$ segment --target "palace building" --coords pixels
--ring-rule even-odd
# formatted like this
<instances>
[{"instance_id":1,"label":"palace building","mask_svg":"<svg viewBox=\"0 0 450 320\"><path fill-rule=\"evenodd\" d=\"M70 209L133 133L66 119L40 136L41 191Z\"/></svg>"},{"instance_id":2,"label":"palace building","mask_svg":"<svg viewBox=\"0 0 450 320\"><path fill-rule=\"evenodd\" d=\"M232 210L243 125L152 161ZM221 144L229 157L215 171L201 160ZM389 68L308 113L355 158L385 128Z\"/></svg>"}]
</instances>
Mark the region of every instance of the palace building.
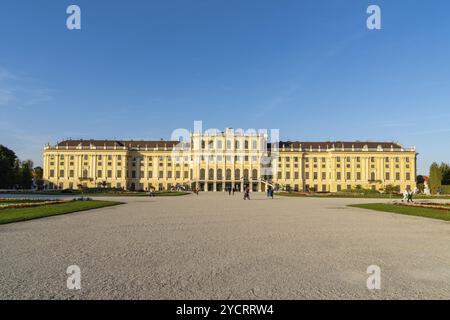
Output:
<instances>
[{"instance_id":1,"label":"palace building","mask_svg":"<svg viewBox=\"0 0 450 320\"><path fill-rule=\"evenodd\" d=\"M403 189L416 187L416 162L417 154L415 148L405 148L398 143L388 142L307 142L293 141L269 143L267 132L244 132L226 128L225 132L203 133L191 133L187 141L86 140L65 140L53 146L46 145L43 154L44 178L46 187L50 189L109 188L119 188L129 190L146 190L199 189L203 191L224 191L234 188L241 190L248 185L252 191L265 191L269 186L277 189L299 191L337 192L342 190L360 188L382 190L389 185Z\"/></svg>"}]
</instances>

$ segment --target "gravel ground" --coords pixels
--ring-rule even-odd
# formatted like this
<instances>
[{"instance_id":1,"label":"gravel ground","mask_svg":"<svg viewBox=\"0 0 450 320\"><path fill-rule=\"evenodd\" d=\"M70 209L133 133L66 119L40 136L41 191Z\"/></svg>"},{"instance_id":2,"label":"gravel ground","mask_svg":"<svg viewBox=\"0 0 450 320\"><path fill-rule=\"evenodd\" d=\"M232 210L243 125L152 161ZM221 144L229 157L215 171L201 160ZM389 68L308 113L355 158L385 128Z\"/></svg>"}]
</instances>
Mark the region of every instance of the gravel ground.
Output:
<instances>
[{"instance_id":1,"label":"gravel ground","mask_svg":"<svg viewBox=\"0 0 450 320\"><path fill-rule=\"evenodd\" d=\"M194 195L165 198L112 198L128 203L124 205L0 226L0 299L323 299L399 299L424 298L450 299L450 223L437 220L346 207L347 204L388 201L371 199L267 198L262 194L252 194L252 201L243 201L241 193L231 197L226 194L201 193L198 197ZM76 264L81 268L81 290L67 290L67 266ZM381 290L366 289L368 265L378 265L381 269Z\"/></svg>"}]
</instances>

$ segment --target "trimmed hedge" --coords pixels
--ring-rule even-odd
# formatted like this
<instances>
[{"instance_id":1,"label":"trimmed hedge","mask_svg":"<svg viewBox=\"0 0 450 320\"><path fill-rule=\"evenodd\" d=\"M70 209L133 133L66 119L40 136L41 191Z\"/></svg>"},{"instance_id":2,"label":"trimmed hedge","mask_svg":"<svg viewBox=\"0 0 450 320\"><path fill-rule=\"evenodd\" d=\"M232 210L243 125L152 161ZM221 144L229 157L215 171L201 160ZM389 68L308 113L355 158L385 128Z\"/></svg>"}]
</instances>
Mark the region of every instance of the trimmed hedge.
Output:
<instances>
[{"instance_id":1,"label":"trimmed hedge","mask_svg":"<svg viewBox=\"0 0 450 320\"><path fill-rule=\"evenodd\" d=\"M444 194L450 194L450 185L442 185L441 188L442 189Z\"/></svg>"}]
</instances>

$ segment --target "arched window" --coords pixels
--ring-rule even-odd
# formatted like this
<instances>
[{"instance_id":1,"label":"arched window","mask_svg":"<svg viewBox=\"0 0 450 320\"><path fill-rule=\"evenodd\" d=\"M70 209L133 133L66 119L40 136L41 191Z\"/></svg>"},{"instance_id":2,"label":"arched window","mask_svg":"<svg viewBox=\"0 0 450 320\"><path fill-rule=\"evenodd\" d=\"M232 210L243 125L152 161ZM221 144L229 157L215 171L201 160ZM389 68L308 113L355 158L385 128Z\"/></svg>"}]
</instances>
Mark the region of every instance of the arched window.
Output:
<instances>
[{"instance_id":1,"label":"arched window","mask_svg":"<svg viewBox=\"0 0 450 320\"><path fill-rule=\"evenodd\" d=\"M217 178L218 180L222 180L223 179L222 174L222 169L218 169L217 172Z\"/></svg>"},{"instance_id":2,"label":"arched window","mask_svg":"<svg viewBox=\"0 0 450 320\"><path fill-rule=\"evenodd\" d=\"M200 180L205 180L205 169L200 169Z\"/></svg>"},{"instance_id":3,"label":"arched window","mask_svg":"<svg viewBox=\"0 0 450 320\"><path fill-rule=\"evenodd\" d=\"M235 172L235 180L240 180L241 179L240 174L240 169L236 169Z\"/></svg>"},{"instance_id":4,"label":"arched window","mask_svg":"<svg viewBox=\"0 0 450 320\"><path fill-rule=\"evenodd\" d=\"M244 148L247 149L249 149L249 144L248 140L245 140L244 144Z\"/></svg>"},{"instance_id":5,"label":"arched window","mask_svg":"<svg viewBox=\"0 0 450 320\"><path fill-rule=\"evenodd\" d=\"M83 178L86 179L88 178L88 170L85 169L83 172Z\"/></svg>"},{"instance_id":6,"label":"arched window","mask_svg":"<svg viewBox=\"0 0 450 320\"><path fill-rule=\"evenodd\" d=\"M239 141L235 141L235 149L240 149L240 142Z\"/></svg>"},{"instance_id":7,"label":"arched window","mask_svg":"<svg viewBox=\"0 0 450 320\"><path fill-rule=\"evenodd\" d=\"M248 169L244 169L244 179L248 179L249 177L249 170Z\"/></svg>"},{"instance_id":8,"label":"arched window","mask_svg":"<svg viewBox=\"0 0 450 320\"><path fill-rule=\"evenodd\" d=\"M375 172L372 172L371 175L371 181L375 181Z\"/></svg>"},{"instance_id":9,"label":"arched window","mask_svg":"<svg viewBox=\"0 0 450 320\"><path fill-rule=\"evenodd\" d=\"M227 149L231 149L232 147L232 145L231 140L227 140L226 143L226 147Z\"/></svg>"},{"instance_id":10,"label":"arched window","mask_svg":"<svg viewBox=\"0 0 450 320\"><path fill-rule=\"evenodd\" d=\"M209 169L208 179L210 180L214 180L214 171L213 169Z\"/></svg>"},{"instance_id":11,"label":"arched window","mask_svg":"<svg viewBox=\"0 0 450 320\"><path fill-rule=\"evenodd\" d=\"M232 179L231 176L231 169L227 169L226 172L226 180L231 180Z\"/></svg>"},{"instance_id":12,"label":"arched window","mask_svg":"<svg viewBox=\"0 0 450 320\"><path fill-rule=\"evenodd\" d=\"M253 169L252 172L252 178L253 180L257 180L258 178L258 173L257 169Z\"/></svg>"}]
</instances>

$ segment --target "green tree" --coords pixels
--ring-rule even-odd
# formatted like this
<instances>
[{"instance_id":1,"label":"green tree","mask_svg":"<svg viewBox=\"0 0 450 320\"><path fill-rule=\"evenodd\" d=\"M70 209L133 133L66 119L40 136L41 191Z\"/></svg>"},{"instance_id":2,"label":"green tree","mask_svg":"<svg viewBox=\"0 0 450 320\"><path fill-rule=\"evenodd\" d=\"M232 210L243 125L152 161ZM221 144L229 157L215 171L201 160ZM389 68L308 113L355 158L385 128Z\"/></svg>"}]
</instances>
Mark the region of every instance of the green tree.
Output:
<instances>
[{"instance_id":1,"label":"green tree","mask_svg":"<svg viewBox=\"0 0 450 320\"><path fill-rule=\"evenodd\" d=\"M27 160L22 162L19 170L20 173L19 176L20 177L18 182L19 186L23 189L28 189L32 188L33 182L33 163L31 160Z\"/></svg>"},{"instance_id":2,"label":"green tree","mask_svg":"<svg viewBox=\"0 0 450 320\"><path fill-rule=\"evenodd\" d=\"M440 168L442 175L442 185L450 185L450 165L446 163L441 163Z\"/></svg>"},{"instance_id":3,"label":"green tree","mask_svg":"<svg viewBox=\"0 0 450 320\"><path fill-rule=\"evenodd\" d=\"M17 159L16 155L13 151L2 145L0 145L0 189L9 189L14 187L16 179L14 168Z\"/></svg>"},{"instance_id":4,"label":"green tree","mask_svg":"<svg viewBox=\"0 0 450 320\"><path fill-rule=\"evenodd\" d=\"M442 182L442 174L441 170L439 166L435 161L431 166L430 168L429 183L430 190L432 194L436 194L439 190L441 188Z\"/></svg>"},{"instance_id":5,"label":"green tree","mask_svg":"<svg viewBox=\"0 0 450 320\"><path fill-rule=\"evenodd\" d=\"M33 169L33 175L35 182L36 185L38 189L42 189L44 184L43 177L43 168L39 166Z\"/></svg>"}]
</instances>

